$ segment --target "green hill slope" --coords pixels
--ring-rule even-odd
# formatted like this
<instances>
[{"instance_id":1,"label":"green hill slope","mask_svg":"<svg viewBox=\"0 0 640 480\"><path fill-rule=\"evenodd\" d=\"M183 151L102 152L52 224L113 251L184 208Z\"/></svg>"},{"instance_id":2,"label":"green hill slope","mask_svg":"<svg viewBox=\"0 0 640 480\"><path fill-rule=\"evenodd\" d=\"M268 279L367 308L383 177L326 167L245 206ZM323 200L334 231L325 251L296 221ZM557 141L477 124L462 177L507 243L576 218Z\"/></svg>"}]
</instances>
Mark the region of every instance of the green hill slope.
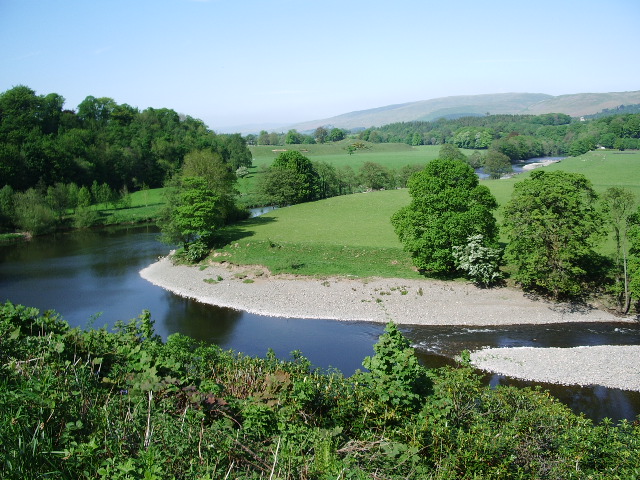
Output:
<instances>
[{"instance_id":1,"label":"green hill slope","mask_svg":"<svg viewBox=\"0 0 640 480\"><path fill-rule=\"evenodd\" d=\"M554 96L541 93L509 93L446 97L394 105L347 113L334 117L301 123L288 127L303 131L313 130L319 126L331 125L336 127L351 129L386 125L391 123L421 120L433 120L441 117L471 115L498 114L528 114L563 113L573 116L595 114L606 108L614 108L620 105L640 104L640 90L630 92L588 93Z\"/></svg>"}]
</instances>

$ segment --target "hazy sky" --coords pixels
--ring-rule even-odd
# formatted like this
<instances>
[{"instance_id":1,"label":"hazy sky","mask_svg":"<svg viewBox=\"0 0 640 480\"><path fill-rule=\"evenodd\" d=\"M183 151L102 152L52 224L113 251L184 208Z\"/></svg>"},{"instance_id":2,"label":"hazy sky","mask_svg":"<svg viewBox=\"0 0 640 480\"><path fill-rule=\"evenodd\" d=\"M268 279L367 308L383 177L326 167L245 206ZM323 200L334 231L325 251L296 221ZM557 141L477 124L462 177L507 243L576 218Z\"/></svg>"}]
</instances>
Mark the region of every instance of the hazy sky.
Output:
<instances>
[{"instance_id":1,"label":"hazy sky","mask_svg":"<svg viewBox=\"0 0 640 480\"><path fill-rule=\"evenodd\" d=\"M324 118L357 110L445 96L514 92L560 94L640 90L640 0L542 0L526 1L324 0L0 0L0 92L17 85L28 85L38 94L57 93L66 98L65 107L74 109L86 96L107 97L142 109L167 107L203 120L215 131L238 125L288 123Z\"/></svg>"}]
</instances>

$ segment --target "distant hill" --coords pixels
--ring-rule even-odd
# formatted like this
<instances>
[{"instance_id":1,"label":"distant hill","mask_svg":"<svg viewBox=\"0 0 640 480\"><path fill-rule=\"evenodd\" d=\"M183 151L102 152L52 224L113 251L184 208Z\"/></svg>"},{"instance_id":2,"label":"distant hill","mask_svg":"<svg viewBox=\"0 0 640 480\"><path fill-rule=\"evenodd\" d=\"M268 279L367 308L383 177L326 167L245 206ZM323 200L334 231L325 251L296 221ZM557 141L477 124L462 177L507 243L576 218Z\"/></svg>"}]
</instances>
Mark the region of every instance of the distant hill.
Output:
<instances>
[{"instance_id":1,"label":"distant hill","mask_svg":"<svg viewBox=\"0 0 640 480\"><path fill-rule=\"evenodd\" d=\"M320 126L329 126L348 129L367 128L373 126L381 126L396 122L427 121L443 117L452 118L469 115L502 114L525 114L564 113L574 117L594 114L606 109L614 109L619 106L640 103L640 90L631 92L595 93L585 93L556 96L539 93L511 93L445 97L401 104L391 105L365 110L352 112L329 118L305 122L289 126L285 131L293 128L301 132L313 130Z\"/></svg>"}]
</instances>

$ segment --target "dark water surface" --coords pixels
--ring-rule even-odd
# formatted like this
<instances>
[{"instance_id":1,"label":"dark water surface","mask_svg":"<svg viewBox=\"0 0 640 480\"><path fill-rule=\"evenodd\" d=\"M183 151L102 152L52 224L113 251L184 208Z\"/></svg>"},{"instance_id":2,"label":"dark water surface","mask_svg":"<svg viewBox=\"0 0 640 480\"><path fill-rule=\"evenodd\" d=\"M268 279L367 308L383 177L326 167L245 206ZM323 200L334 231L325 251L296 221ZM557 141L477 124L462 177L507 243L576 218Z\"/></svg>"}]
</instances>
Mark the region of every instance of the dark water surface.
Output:
<instances>
[{"instance_id":1,"label":"dark water surface","mask_svg":"<svg viewBox=\"0 0 640 480\"><path fill-rule=\"evenodd\" d=\"M372 346L384 329L384 324L267 317L202 304L176 296L142 279L137 272L168 252L169 248L159 242L155 227L116 228L59 234L9 246L0 246L0 301L8 300L44 310L55 309L73 326L87 328L113 325L117 320L128 320L137 316L145 309L150 310L158 333L164 338L176 332L252 355L263 356L271 347L280 358L288 358L291 351L299 350L316 366L323 368L334 367L349 375L361 366L364 357L373 354ZM422 362L430 368L453 363L452 358L464 349L473 350L484 346L497 347L520 346L555 347L612 344L621 345L640 344L640 325L607 323L559 325L493 327L435 327L401 326L402 331L415 346ZM640 393L600 387L571 387L543 384L542 386L576 411L598 420L604 417L633 420L640 412ZM486 383L493 385L537 385L496 375L486 375Z\"/></svg>"}]
</instances>

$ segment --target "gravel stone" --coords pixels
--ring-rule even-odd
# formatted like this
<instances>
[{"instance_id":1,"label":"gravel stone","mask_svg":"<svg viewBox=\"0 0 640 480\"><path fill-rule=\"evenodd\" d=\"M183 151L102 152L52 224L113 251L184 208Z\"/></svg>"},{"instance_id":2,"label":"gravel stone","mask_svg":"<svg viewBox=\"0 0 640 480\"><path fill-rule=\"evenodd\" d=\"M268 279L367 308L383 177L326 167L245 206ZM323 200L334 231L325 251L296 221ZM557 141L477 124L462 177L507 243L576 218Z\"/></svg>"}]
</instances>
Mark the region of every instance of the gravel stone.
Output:
<instances>
[{"instance_id":1,"label":"gravel stone","mask_svg":"<svg viewBox=\"0 0 640 480\"><path fill-rule=\"evenodd\" d=\"M317 278L289 275L271 275L266 268L258 266L238 266L227 263L213 263L205 267L173 265L168 256L140 271L143 278L178 295L201 302L267 316L384 322L393 321L397 324L477 326L585 322L636 322L630 318L621 318L592 306L553 302L529 296L521 291L509 288L481 289L471 284L424 279L415 280L380 278L363 279L347 278ZM599 346L570 348L505 348L480 350L472 353L472 363L482 369L522 379L563 384L596 385L640 391L640 346Z\"/></svg>"}]
</instances>

